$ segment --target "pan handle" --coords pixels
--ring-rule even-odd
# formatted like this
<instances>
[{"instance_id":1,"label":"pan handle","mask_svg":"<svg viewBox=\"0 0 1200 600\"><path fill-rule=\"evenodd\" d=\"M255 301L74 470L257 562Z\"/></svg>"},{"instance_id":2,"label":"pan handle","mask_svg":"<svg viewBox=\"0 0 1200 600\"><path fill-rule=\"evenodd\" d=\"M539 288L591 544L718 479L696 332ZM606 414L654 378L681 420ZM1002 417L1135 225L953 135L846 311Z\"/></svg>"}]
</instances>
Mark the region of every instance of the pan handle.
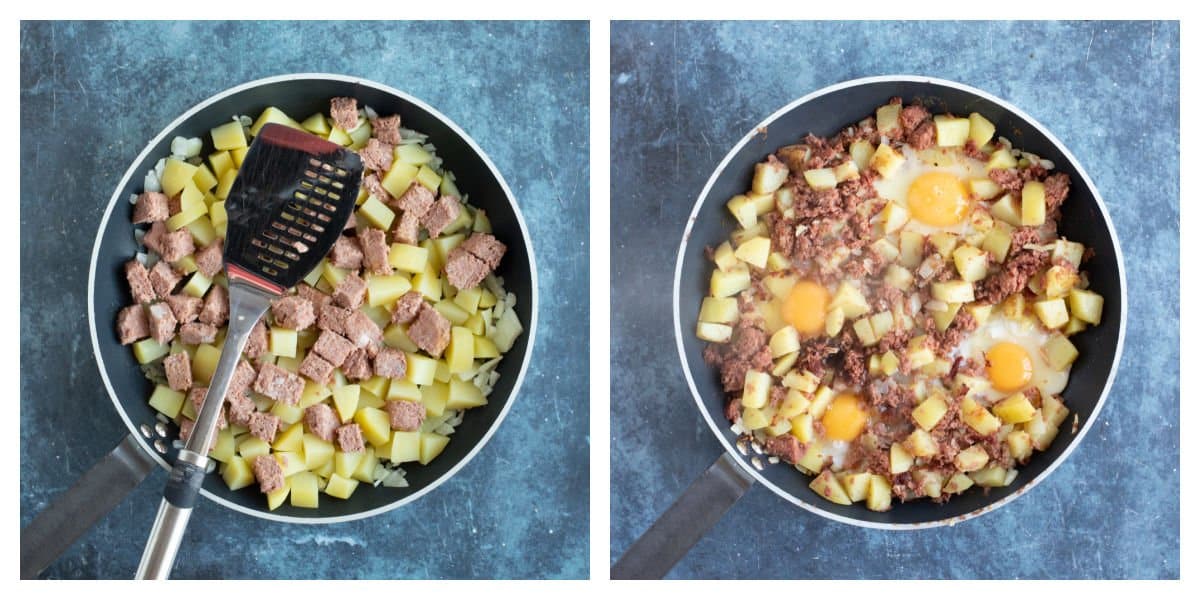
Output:
<instances>
[{"instance_id":1,"label":"pan handle","mask_svg":"<svg viewBox=\"0 0 1200 600\"><path fill-rule=\"evenodd\" d=\"M148 475L156 467L153 458L141 448L131 432L119 445L90 469L67 491L33 519L21 532L21 579L34 579L100 519L122 502Z\"/></svg>"},{"instance_id":2,"label":"pan handle","mask_svg":"<svg viewBox=\"0 0 1200 600\"><path fill-rule=\"evenodd\" d=\"M682 494L621 557L610 570L610 579L662 579L674 566L753 484L753 478L740 467L729 454L725 453L686 489Z\"/></svg>"}]
</instances>

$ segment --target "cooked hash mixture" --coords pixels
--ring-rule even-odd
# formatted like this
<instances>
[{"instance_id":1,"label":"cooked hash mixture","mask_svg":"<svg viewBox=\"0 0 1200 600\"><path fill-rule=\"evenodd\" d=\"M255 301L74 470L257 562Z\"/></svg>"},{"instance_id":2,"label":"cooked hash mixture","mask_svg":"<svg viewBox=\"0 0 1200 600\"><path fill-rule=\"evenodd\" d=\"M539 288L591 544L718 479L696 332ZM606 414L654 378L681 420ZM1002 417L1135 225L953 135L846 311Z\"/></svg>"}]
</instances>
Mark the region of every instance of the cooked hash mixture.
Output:
<instances>
[{"instance_id":1,"label":"cooked hash mixture","mask_svg":"<svg viewBox=\"0 0 1200 600\"><path fill-rule=\"evenodd\" d=\"M347 500L360 484L407 487L403 463L430 464L444 451L467 410L484 405L499 377L496 367L523 330L515 311L516 300L494 273L506 251L483 210L470 206L424 134L401 127L400 115L380 116L352 98L332 98L328 114L316 113L299 123L274 106L254 120L241 115L212 129L208 139L176 137L167 156L146 175L143 192L130 198L139 253L123 266L132 301L117 314L117 332L156 387L148 401L162 419L178 424L181 446L190 436L221 353L229 317L228 283L224 273L223 246L227 225L225 203L253 138L266 123L278 123L312 133L358 152L366 168L355 211L327 257L301 283L278 300L254 327L222 405L216 438L209 453L231 491L257 483L271 511L288 499L293 507L318 508L321 495Z\"/></svg>"},{"instance_id":2,"label":"cooked hash mixture","mask_svg":"<svg viewBox=\"0 0 1200 600\"><path fill-rule=\"evenodd\" d=\"M931 115L925 107L895 98L871 116L827 139L809 135L801 143L782 147L755 168L752 187L726 204L739 226L727 241L708 251L715 267L698 319L696 335L709 343L703 358L716 369L728 398L726 414L743 447L814 476L809 487L827 500L844 506L862 500L871 511L888 511L894 502L930 498L939 503L972 487L1007 487L1034 452L1048 449L1070 412L1061 395L1078 352L1068 337L1100 322L1104 298L1090 290L1082 265L1093 251L1060 236L1057 230L1072 182L1049 161L1013 147L984 116Z\"/></svg>"}]
</instances>

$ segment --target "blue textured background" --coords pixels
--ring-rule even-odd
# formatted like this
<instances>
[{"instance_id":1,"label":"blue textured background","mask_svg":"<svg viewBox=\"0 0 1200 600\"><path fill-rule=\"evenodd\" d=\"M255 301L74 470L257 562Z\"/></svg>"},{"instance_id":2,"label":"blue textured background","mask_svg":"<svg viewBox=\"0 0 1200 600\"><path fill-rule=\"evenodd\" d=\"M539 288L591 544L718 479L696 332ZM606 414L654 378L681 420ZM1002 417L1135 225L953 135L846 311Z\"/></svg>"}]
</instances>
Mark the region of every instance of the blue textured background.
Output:
<instances>
[{"instance_id":1,"label":"blue textured background","mask_svg":"<svg viewBox=\"0 0 1200 600\"><path fill-rule=\"evenodd\" d=\"M961 81L1007 99L1047 126L1074 152L1098 186L1115 221L1126 260L1130 310L1124 357L1108 402L1087 438L1053 476L1008 507L954 527L902 533L862 529L818 518L778 498L762 486L754 486L670 574L679 578L1179 578L1179 187L1179 28L1177 23L941 23L614 23L612 31L612 398L612 550L614 561L722 451L690 399L677 357L671 325L671 287L675 254L687 215L712 170L738 138L782 105L820 87L858 77L896 73L922 74Z\"/></svg>"},{"instance_id":2,"label":"blue textured background","mask_svg":"<svg viewBox=\"0 0 1200 600\"><path fill-rule=\"evenodd\" d=\"M21 526L120 440L126 431L102 389L86 331L86 284L91 244L106 201L130 162L153 135L194 103L236 84L277 73L321 71L361 76L410 92L442 111L472 135L506 177L528 221L537 257L542 302L537 345L520 397L491 442L453 479L414 503L385 515L348 524L306 527L262 521L201 501L181 550L175 576L189 578L587 578L588 520L587 347L578 343L578 332L587 319L587 222L588 25L584 23L25 23L21 27ZM166 478L160 470L45 573L53 578L121 578L133 575Z\"/></svg>"}]
</instances>

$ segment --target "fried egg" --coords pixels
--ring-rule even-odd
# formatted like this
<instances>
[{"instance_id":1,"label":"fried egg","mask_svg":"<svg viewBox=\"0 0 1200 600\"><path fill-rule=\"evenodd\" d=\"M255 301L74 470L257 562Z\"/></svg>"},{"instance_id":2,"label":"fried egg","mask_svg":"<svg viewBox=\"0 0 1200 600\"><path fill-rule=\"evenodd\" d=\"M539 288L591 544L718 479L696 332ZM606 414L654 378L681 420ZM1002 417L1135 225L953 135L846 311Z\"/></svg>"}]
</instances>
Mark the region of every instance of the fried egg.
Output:
<instances>
[{"instance_id":1,"label":"fried egg","mask_svg":"<svg viewBox=\"0 0 1200 600\"><path fill-rule=\"evenodd\" d=\"M904 228L926 235L944 231L964 236L971 231L969 216L974 204L970 193L969 180L987 177L984 162L966 156L959 148L935 148L918 152L906 144L901 147L901 154L905 160L890 177L873 181L878 197L897 203L908 211L910 219Z\"/></svg>"},{"instance_id":2,"label":"fried egg","mask_svg":"<svg viewBox=\"0 0 1200 600\"><path fill-rule=\"evenodd\" d=\"M1062 392L1068 382L1069 370L1057 370L1049 365L1044 355L1044 349L1051 335L1031 319L1017 320L1001 314L994 314L959 345L955 355L978 361L985 365L984 377L986 385L972 391L989 400L999 400L1017 392L1037 387L1044 397Z\"/></svg>"}]
</instances>

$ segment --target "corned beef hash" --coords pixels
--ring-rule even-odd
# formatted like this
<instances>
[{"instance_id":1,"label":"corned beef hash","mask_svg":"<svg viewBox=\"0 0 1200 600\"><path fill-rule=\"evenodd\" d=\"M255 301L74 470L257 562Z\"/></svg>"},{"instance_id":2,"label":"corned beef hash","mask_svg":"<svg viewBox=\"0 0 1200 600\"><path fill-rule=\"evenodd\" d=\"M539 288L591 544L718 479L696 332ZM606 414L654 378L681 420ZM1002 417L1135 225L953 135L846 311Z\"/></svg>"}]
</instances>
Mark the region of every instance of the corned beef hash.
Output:
<instances>
[{"instance_id":1,"label":"corned beef hash","mask_svg":"<svg viewBox=\"0 0 1200 600\"><path fill-rule=\"evenodd\" d=\"M289 498L294 507L317 508L320 493L347 499L360 484L406 487L403 463L428 464L442 452L467 409L484 405L499 375L495 367L523 330L514 310L516 299L493 273L506 251L483 210L469 206L425 135L401 127L399 115L381 116L350 98L332 98L328 115L317 113L299 123L272 106L254 121L241 115L210 130L211 140L175 138L168 156L146 175L143 194L131 197L135 235L143 249L124 266L132 301L117 314L117 331L156 386L148 401L162 416L179 424L181 440L187 440L219 358L229 316L227 282L223 273L222 246L227 220L224 204L252 138L267 123L280 123L324 137L358 152L366 168L355 213L327 258L296 288L275 303L254 329L223 405L218 435L210 452L230 490L257 483L272 511Z\"/></svg>"},{"instance_id":2,"label":"corned beef hash","mask_svg":"<svg viewBox=\"0 0 1200 600\"><path fill-rule=\"evenodd\" d=\"M931 115L925 107L894 99L871 116L827 139L808 135L801 143L783 147L756 166L751 189L726 204L740 227L710 255L716 266L699 315L696 334L709 343L704 359L718 370L728 401L726 413L742 447L815 476L809 487L838 505L864 501L870 510L888 511L894 499L943 501L974 486L1006 487L1033 452L1047 449L1070 413L1061 396L1078 351L1068 337L1100 321L1104 298L1089 290L1087 274L1080 269L1092 251L1057 234L1071 179L1046 160L1013 147L984 116Z\"/></svg>"}]
</instances>

